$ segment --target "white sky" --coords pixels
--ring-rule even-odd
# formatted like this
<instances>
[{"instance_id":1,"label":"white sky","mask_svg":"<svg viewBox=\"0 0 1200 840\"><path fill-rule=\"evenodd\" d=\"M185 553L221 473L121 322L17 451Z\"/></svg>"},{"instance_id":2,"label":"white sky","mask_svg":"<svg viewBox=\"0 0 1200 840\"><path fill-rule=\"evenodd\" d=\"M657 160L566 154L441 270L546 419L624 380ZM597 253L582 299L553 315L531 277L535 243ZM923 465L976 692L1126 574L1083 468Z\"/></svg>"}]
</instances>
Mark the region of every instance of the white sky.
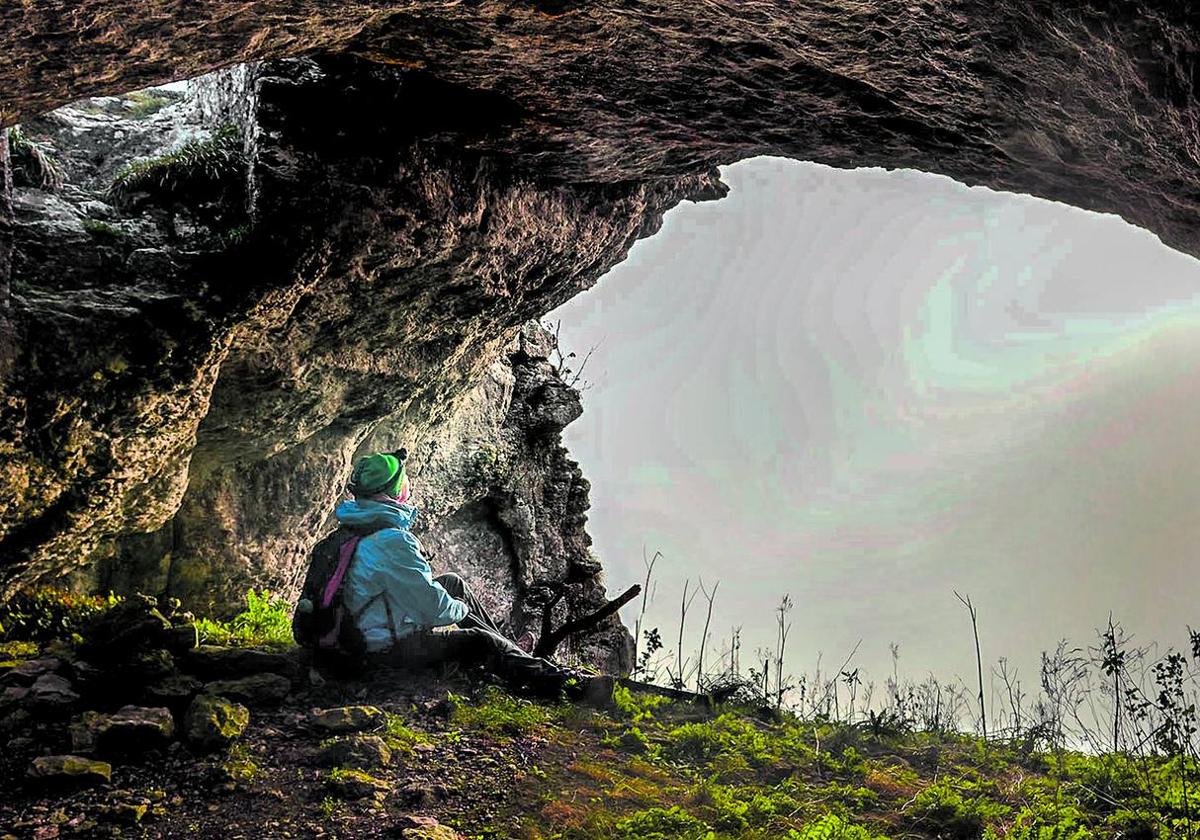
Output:
<instances>
[{"instance_id":1,"label":"white sky","mask_svg":"<svg viewBox=\"0 0 1200 840\"><path fill-rule=\"evenodd\" d=\"M1140 639L1182 645L1200 593L1193 555L1200 542L1200 264L1117 219L1031 198L998 193L915 172L848 171L763 157L722 169L733 192L724 201L682 205L598 285L548 316L562 321L563 344L581 352L600 342L586 369L585 415L566 430L566 443L592 483L590 527L613 593L642 578L642 549L663 551L649 624L674 639L683 580L721 581L713 625L721 635L743 624L743 660L772 638L771 611L785 591L796 601L789 652L794 671L811 670L819 653L833 667L863 638L856 662L881 682L891 668L889 642L900 643L902 672L972 675L968 619L952 590L970 593L979 607L985 659L1007 656L1034 685L1039 652L1064 636L1088 645L1111 610ZM694 649L704 615L698 600L686 632Z\"/></svg>"}]
</instances>

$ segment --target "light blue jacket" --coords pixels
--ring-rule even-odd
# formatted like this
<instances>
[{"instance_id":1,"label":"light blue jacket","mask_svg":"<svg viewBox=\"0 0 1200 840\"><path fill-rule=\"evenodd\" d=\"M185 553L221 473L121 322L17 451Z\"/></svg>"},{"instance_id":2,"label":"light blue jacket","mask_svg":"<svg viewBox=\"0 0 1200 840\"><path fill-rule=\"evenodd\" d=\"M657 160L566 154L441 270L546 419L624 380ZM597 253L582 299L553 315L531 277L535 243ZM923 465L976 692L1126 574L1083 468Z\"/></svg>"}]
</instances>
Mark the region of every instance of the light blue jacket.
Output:
<instances>
[{"instance_id":1,"label":"light blue jacket","mask_svg":"<svg viewBox=\"0 0 1200 840\"><path fill-rule=\"evenodd\" d=\"M335 509L335 516L342 525L361 528L385 526L380 530L360 540L344 586L343 602L351 615L359 615L357 625L364 637L368 651L376 652L389 649L394 639L409 634L418 626L432 627L452 624L467 616L468 605L452 597L441 585L434 581L429 563L423 556L420 543L408 530L417 512L413 506L370 499L343 500Z\"/></svg>"}]
</instances>

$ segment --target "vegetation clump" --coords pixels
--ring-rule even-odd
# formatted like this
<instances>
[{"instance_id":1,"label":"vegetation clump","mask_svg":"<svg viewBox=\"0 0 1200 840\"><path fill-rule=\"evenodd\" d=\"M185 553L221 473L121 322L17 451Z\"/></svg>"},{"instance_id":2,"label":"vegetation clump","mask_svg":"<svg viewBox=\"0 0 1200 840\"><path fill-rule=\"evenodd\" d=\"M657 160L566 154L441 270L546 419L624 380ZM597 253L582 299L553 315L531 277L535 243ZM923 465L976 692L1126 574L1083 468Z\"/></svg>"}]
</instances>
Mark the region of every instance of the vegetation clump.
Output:
<instances>
[{"instance_id":1,"label":"vegetation clump","mask_svg":"<svg viewBox=\"0 0 1200 840\"><path fill-rule=\"evenodd\" d=\"M46 143L29 138L18 125L8 129L9 154L15 186L33 187L55 192L61 189L64 183L64 173L51 148Z\"/></svg>"},{"instance_id":2,"label":"vegetation clump","mask_svg":"<svg viewBox=\"0 0 1200 840\"><path fill-rule=\"evenodd\" d=\"M207 644L243 646L285 646L293 643L291 624L292 607L288 602L275 596L267 590L258 591L251 589L246 592L246 608L227 622L205 618L197 619L195 623L201 642Z\"/></svg>"},{"instance_id":3,"label":"vegetation clump","mask_svg":"<svg viewBox=\"0 0 1200 840\"><path fill-rule=\"evenodd\" d=\"M107 596L92 596L44 586L19 590L0 606L0 638L10 641L43 642L58 639L70 640L88 621L119 603L123 599L111 593Z\"/></svg>"},{"instance_id":4,"label":"vegetation clump","mask_svg":"<svg viewBox=\"0 0 1200 840\"><path fill-rule=\"evenodd\" d=\"M122 209L143 210L156 207L164 213L161 223L170 239L177 236L176 218L181 211L186 211L196 220L211 229L226 232L221 236L235 240L240 239L245 215L245 177L246 160L238 130L233 125L224 125L209 138L189 141L165 155L130 162L117 173L108 190L109 200Z\"/></svg>"}]
</instances>

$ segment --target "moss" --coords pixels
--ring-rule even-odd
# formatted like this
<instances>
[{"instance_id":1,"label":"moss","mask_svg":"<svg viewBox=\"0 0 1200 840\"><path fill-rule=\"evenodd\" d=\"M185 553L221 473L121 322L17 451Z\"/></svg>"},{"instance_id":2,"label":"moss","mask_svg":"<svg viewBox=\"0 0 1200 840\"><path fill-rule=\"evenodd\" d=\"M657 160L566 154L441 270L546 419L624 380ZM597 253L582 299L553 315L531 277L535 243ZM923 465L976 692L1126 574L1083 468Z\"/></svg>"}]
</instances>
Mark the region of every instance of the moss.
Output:
<instances>
[{"instance_id":1,"label":"moss","mask_svg":"<svg viewBox=\"0 0 1200 840\"><path fill-rule=\"evenodd\" d=\"M230 749L226 760L222 765L222 770L229 779L236 782L247 783L251 782L260 777L262 771L258 763L254 760L249 751L243 744L235 744Z\"/></svg>"},{"instance_id":2,"label":"moss","mask_svg":"<svg viewBox=\"0 0 1200 840\"><path fill-rule=\"evenodd\" d=\"M104 221L88 218L82 220L83 229L96 239L105 240L103 239L113 240L125 238L125 232L118 228Z\"/></svg>"}]
</instances>

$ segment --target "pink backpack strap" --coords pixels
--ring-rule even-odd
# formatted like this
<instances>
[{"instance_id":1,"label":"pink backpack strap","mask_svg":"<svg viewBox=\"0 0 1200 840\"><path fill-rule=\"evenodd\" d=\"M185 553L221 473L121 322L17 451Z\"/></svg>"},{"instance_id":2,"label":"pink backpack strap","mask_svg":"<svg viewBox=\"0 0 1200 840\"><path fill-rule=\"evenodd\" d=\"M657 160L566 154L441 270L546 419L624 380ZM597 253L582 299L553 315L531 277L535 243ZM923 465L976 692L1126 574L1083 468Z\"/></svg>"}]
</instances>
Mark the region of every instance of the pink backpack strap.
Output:
<instances>
[{"instance_id":1,"label":"pink backpack strap","mask_svg":"<svg viewBox=\"0 0 1200 840\"><path fill-rule=\"evenodd\" d=\"M339 561L334 573L329 580L322 595L321 608L328 608L337 592L341 586L354 553L361 539L361 536L354 536L342 544L339 551Z\"/></svg>"}]
</instances>

